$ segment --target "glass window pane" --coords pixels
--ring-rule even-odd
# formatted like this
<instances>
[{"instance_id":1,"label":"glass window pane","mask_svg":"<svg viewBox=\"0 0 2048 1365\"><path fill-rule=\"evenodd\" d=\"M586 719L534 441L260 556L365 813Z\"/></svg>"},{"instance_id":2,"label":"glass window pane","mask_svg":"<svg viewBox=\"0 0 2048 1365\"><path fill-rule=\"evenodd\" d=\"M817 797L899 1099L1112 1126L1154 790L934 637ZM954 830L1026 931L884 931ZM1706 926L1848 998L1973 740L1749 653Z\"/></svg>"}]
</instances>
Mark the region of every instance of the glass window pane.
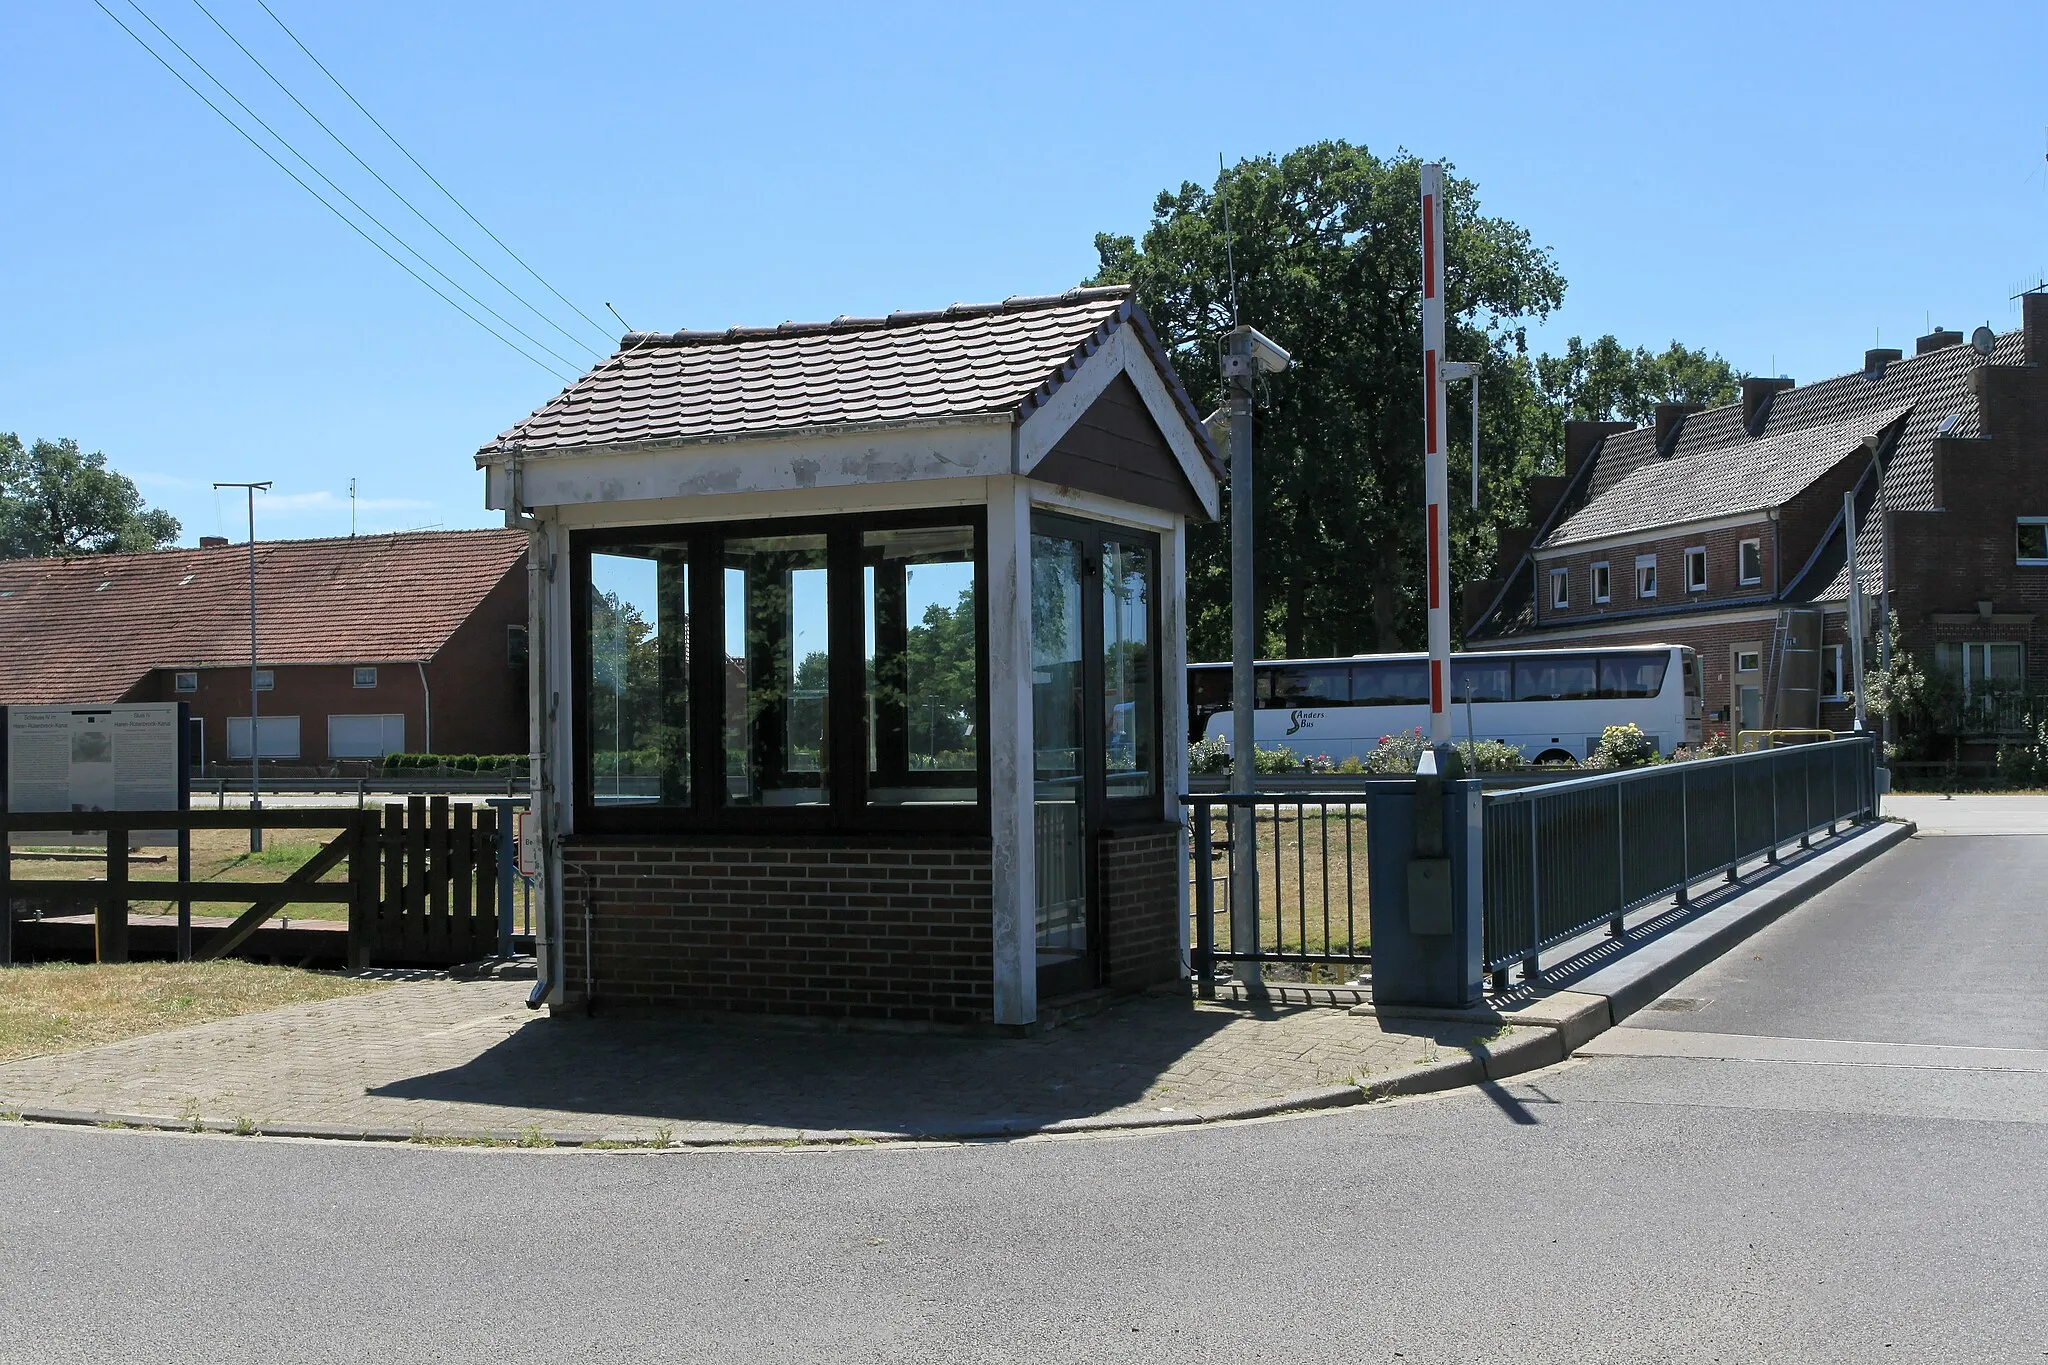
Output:
<instances>
[{"instance_id":1,"label":"glass window pane","mask_svg":"<svg viewBox=\"0 0 2048 1365\"><path fill-rule=\"evenodd\" d=\"M1993 643L1985 646L1988 656L1988 664L1984 676L1995 682L2018 682L2023 676L2023 646L2017 643Z\"/></svg>"},{"instance_id":2,"label":"glass window pane","mask_svg":"<svg viewBox=\"0 0 2048 1365\"><path fill-rule=\"evenodd\" d=\"M690 802L688 667L688 570L685 548L675 545L644 544L607 547L590 555L588 672L583 689L588 711L584 719L592 804L684 806Z\"/></svg>"},{"instance_id":3,"label":"glass window pane","mask_svg":"<svg viewBox=\"0 0 2048 1365\"><path fill-rule=\"evenodd\" d=\"M1740 543L1740 577L1746 584L1758 581L1761 575L1760 541L1747 540Z\"/></svg>"},{"instance_id":4,"label":"glass window pane","mask_svg":"<svg viewBox=\"0 0 2048 1365\"><path fill-rule=\"evenodd\" d=\"M816 805L829 800L827 718L830 667L825 539L823 535L730 539L723 546L725 637L725 741L728 802L740 806Z\"/></svg>"},{"instance_id":5,"label":"glass window pane","mask_svg":"<svg viewBox=\"0 0 2048 1365\"><path fill-rule=\"evenodd\" d=\"M1041 970L1078 960L1087 950L1087 910L1082 841L1083 716L1082 545L1064 536L1032 536L1032 688L1034 760L1034 842L1037 958Z\"/></svg>"},{"instance_id":6,"label":"glass window pane","mask_svg":"<svg viewBox=\"0 0 2048 1365\"><path fill-rule=\"evenodd\" d=\"M1107 798L1140 797L1155 793L1157 697L1153 645L1150 636L1154 587L1154 555L1149 547L1108 541L1103 550L1103 695Z\"/></svg>"},{"instance_id":7,"label":"glass window pane","mask_svg":"<svg viewBox=\"0 0 2048 1365\"><path fill-rule=\"evenodd\" d=\"M972 803L978 799L978 628L974 584L974 532L964 525L865 532L863 538L869 799L871 804Z\"/></svg>"},{"instance_id":8,"label":"glass window pane","mask_svg":"<svg viewBox=\"0 0 2048 1365\"><path fill-rule=\"evenodd\" d=\"M2017 557L2021 559L2048 559L2048 523L2036 521L2017 522Z\"/></svg>"},{"instance_id":9,"label":"glass window pane","mask_svg":"<svg viewBox=\"0 0 2048 1365\"><path fill-rule=\"evenodd\" d=\"M1599 695L1603 698L1654 698L1661 691L1668 663L1667 655L1620 655L1601 657L1600 662Z\"/></svg>"},{"instance_id":10,"label":"glass window pane","mask_svg":"<svg viewBox=\"0 0 2048 1365\"><path fill-rule=\"evenodd\" d=\"M1450 699L1453 703L1464 703L1468 698L1474 702L1508 701L1511 695L1511 668L1508 661L1461 658L1454 658L1452 662L1452 681Z\"/></svg>"},{"instance_id":11,"label":"glass window pane","mask_svg":"<svg viewBox=\"0 0 2048 1365\"><path fill-rule=\"evenodd\" d=\"M1596 692L1596 671L1594 658L1588 656L1560 656L1516 660L1516 700L1576 700L1593 698Z\"/></svg>"},{"instance_id":12,"label":"glass window pane","mask_svg":"<svg viewBox=\"0 0 2048 1365\"><path fill-rule=\"evenodd\" d=\"M1277 671L1274 680L1274 705L1281 707L1298 707L1305 704L1347 706L1351 704L1351 668L1346 665L1324 665L1320 666L1293 666Z\"/></svg>"}]
</instances>

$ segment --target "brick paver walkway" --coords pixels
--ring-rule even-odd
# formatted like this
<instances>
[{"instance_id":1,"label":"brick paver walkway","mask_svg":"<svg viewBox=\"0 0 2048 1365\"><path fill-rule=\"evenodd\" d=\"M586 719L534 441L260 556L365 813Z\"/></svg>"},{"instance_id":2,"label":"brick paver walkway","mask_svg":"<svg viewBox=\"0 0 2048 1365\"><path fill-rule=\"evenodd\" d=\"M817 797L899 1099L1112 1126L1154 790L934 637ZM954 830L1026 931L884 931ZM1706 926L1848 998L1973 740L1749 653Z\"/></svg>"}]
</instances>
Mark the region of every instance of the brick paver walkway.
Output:
<instances>
[{"instance_id":1,"label":"brick paver walkway","mask_svg":"<svg viewBox=\"0 0 2048 1365\"><path fill-rule=\"evenodd\" d=\"M447 1136L514 1135L523 1130L646 1139L664 1128L675 1142L773 1141L829 1135L891 1137L1019 1132L1084 1118L1160 1118L1370 1078L1460 1051L1476 1035L1469 1025L1374 1019L1331 1008L1201 1006L1165 995L1137 998L1036 1037L1012 1038L811 1030L782 1024L690 1019L553 1020L523 1008L528 982L406 982L366 995L247 1016L85 1050L0 1063L0 1111L56 1110L235 1123Z\"/></svg>"}]
</instances>

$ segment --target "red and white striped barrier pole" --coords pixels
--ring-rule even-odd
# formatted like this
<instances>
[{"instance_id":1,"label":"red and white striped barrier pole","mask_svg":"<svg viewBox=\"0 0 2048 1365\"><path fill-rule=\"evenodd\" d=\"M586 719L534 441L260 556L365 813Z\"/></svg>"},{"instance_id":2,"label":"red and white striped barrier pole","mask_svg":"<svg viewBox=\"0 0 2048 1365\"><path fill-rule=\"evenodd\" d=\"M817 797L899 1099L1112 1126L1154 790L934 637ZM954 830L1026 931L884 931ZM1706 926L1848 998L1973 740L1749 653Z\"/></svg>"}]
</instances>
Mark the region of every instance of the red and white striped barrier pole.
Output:
<instances>
[{"instance_id":1,"label":"red and white striped barrier pole","mask_svg":"<svg viewBox=\"0 0 2048 1365\"><path fill-rule=\"evenodd\" d=\"M1433 746L1452 742L1449 688L1450 654L1448 490L1444 435L1447 422L1447 380L1444 374L1445 316L1443 294L1443 168L1433 163L1421 167L1421 233L1423 264L1422 323L1424 356L1427 613L1430 707L1429 740Z\"/></svg>"}]
</instances>

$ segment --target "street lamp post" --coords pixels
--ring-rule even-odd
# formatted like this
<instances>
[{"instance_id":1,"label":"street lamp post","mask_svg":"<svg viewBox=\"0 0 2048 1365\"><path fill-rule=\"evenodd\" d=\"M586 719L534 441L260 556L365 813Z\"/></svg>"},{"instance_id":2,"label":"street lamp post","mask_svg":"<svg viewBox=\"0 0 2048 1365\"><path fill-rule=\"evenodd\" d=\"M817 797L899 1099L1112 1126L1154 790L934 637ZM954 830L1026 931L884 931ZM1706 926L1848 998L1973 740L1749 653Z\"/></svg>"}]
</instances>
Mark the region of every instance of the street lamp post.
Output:
<instances>
[{"instance_id":1,"label":"street lamp post","mask_svg":"<svg viewBox=\"0 0 2048 1365\"><path fill-rule=\"evenodd\" d=\"M248 507L248 539L250 712L249 716L250 778L250 807L252 814L250 833L250 851L262 852L262 830L252 817L261 811L260 792L260 747L255 533L253 503L255 491L270 491L271 481L255 482L215 482L214 489L241 488L246 491Z\"/></svg>"}]
</instances>

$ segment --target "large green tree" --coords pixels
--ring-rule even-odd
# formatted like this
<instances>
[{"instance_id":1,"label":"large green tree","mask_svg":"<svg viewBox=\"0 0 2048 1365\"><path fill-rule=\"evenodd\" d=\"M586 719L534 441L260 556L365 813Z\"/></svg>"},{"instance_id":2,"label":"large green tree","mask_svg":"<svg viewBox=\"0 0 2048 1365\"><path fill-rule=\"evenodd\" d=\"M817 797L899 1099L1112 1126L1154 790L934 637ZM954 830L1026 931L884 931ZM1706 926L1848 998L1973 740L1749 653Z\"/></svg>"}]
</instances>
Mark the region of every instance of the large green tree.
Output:
<instances>
[{"instance_id":1,"label":"large green tree","mask_svg":"<svg viewBox=\"0 0 2048 1365\"><path fill-rule=\"evenodd\" d=\"M25 449L17 434L0 432L0 559L156 550L175 542L181 529L177 520L160 509L147 508L132 481L107 467L105 454L81 452L76 440L38 440Z\"/></svg>"},{"instance_id":2,"label":"large green tree","mask_svg":"<svg viewBox=\"0 0 2048 1365\"><path fill-rule=\"evenodd\" d=\"M1099 233L1097 283L1132 283L1202 412L1222 404L1217 345L1233 319L1230 261L1235 258L1235 315L1290 349L1297 364L1265 385L1255 423L1257 591L1263 653L1298 656L1412 648L1423 636L1420 328L1419 159L1403 152L1386 159L1344 141L1239 162L1211 187L1190 183L1159 195L1143 238ZM1567 417L1641 414L1666 397L1717 396L1726 365L1676 345L1660 358L1605 337L1588 348L1574 339L1563 358L1531 356L1523 327L1559 306L1566 284L1551 256L1518 224L1482 213L1474 183L1450 174L1445 187L1447 354L1481 364L1480 510L1453 497L1453 582L1491 573L1499 529L1524 520L1527 479L1555 462ZM1193 529L1189 546L1190 651L1193 658L1224 658L1228 649L1228 516ZM1450 429L1453 491L1467 487L1471 468L1462 385L1453 387ZM1234 245L1226 254L1225 204Z\"/></svg>"}]
</instances>

